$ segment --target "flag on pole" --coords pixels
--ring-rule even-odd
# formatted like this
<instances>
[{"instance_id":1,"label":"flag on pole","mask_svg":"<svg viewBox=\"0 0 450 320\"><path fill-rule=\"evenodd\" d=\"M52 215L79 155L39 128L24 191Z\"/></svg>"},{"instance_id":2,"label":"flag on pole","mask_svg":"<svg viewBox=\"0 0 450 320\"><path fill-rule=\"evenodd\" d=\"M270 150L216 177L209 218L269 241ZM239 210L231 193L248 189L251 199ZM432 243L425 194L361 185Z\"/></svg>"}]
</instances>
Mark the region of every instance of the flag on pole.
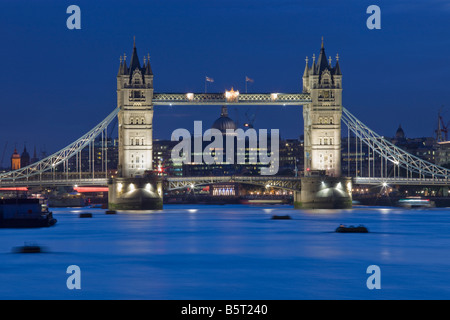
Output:
<instances>
[{"instance_id":1,"label":"flag on pole","mask_svg":"<svg viewBox=\"0 0 450 320\"><path fill-rule=\"evenodd\" d=\"M252 83L255 81L247 76L246 77L246 82L250 82Z\"/></svg>"},{"instance_id":2,"label":"flag on pole","mask_svg":"<svg viewBox=\"0 0 450 320\"><path fill-rule=\"evenodd\" d=\"M214 79L212 78L208 78L210 77L206 76L206 81L210 82L214 82Z\"/></svg>"}]
</instances>

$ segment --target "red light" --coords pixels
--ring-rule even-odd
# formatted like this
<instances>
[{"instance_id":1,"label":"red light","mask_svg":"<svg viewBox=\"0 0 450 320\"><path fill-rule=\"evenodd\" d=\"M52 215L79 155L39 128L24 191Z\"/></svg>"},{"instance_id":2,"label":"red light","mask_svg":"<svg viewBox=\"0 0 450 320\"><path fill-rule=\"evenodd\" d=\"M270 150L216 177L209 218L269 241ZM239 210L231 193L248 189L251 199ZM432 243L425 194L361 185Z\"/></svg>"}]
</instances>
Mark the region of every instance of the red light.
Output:
<instances>
[{"instance_id":1,"label":"red light","mask_svg":"<svg viewBox=\"0 0 450 320\"><path fill-rule=\"evenodd\" d=\"M12 188L2 187L4 188L0 188L0 191L28 191L28 188L26 187L10 187Z\"/></svg>"},{"instance_id":2,"label":"red light","mask_svg":"<svg viewBox=\"0 0 450 320\"><path fill-rule=\"evenodd\" d=\"M108 187L74 187L74 190L80 193L93 192L108 192Z\"/></svg>"}]
</instances>

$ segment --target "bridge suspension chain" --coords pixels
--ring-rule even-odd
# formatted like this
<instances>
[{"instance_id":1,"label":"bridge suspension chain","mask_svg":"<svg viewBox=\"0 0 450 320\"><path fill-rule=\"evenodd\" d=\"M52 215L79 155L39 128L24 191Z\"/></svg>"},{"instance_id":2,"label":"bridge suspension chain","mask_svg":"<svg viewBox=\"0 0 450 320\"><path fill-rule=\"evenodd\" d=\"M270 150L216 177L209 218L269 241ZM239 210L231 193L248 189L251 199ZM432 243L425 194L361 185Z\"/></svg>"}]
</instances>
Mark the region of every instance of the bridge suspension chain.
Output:
<instances>
[{"instance_id":1,"label":"bridge suspension chain","mask_svg":"<svg viewBox=\"0 0 450 320\"><path fill-rule=\"evenodd\" d=\"M109 127L108 126L117 116L121 108L117 108L107 116L103 121L98 124L91 130L80 138L66 147L51 155L39 161L17 170L7 172L0 174L0 183L4 181L14 181L24 179L41 174L48 171L54 170L58 165L63 164L67 165L67 160L78 154L78 153L92 142Z\"/></svg>"},{"instance_id":2,"label":"bridge suspension chain","mask_svg":"<svg viewBox=\"0 0 450 320\"><path fill-rule=\"evenodd\" d=\"M450 176L450 170L432 163L424 160L405 151L382 137L369 128L352 114L347 109L343 108L342 117L342 122L363 142L371 149L387 161L389 161L396 166L401 167L410 172L413 172L424 178L427 177L435 179L448 179Z\"/></svg>"}]
</instances>

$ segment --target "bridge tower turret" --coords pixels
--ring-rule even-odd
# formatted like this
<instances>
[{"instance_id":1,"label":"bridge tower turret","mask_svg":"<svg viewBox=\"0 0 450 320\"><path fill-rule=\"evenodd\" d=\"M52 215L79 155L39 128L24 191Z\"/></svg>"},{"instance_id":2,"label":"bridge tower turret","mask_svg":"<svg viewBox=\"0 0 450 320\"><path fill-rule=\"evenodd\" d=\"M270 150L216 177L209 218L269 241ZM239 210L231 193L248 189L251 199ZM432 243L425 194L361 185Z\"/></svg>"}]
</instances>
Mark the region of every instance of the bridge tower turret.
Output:
<instances>
[{"instance_id":1,"label":"bridge tower turret","mask_svg":"<svg viewBox=\"0 0 450 320\"><path fill-rule=\"evenodd\" d=\"M339 55L336 56L336 63L332 67L331 57L327 60L322 37L322 43L320 52L317 63L314 54L312 66L310 68L307 57L303 78L303 92L310 94L312 102L303 107L304 128L305 173L315 170L325 170L327 176L339 177L341 174L341 126L342 104L342 76L339 64Z\"/></svg>"},{"instance_id":2,"label":"bridge tower turret","mask_svg":"<svg viewBox=\"0 0 450 320\"><path fill-rule=\"evenodd\" d=\"M152 169L152 138L153 106L152 102L153 96L153 75L150 63L150 56L144 57L144 65L141 67L135 43L129 66L127 64L126 55L120 58L120 64L117 76L117 103L120 110L118 115L119 129L119 158L118 169L120 177L131 177L142 176L145 172Z\"/></svg>"}]
</instances>

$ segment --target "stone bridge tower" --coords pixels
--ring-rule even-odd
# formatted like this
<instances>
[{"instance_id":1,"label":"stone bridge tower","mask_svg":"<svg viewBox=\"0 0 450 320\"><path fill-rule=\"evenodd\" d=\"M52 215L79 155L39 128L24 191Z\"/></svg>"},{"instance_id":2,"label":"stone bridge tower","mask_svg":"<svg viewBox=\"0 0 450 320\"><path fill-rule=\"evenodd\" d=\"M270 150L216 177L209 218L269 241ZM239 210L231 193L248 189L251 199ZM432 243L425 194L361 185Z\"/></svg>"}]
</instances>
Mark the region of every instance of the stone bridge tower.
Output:
<instances>
[{"instance_id":1,"label":"stone bridge tower","mask_svg":"<svg viewBox=\"0 0 450 320\"><path fill-rule=\"evenodd\" d=\"M305 175L301 181L301 192L294 192L294 207L318 209L323 208L352 208L352 182L350 177L341 177L341 127L342 105L342 76L339 64L339 57L336 55L336 62L333 67L331 57L327 60L322 37L322 45L317 62L313 54L313 63L310 67L307 58L303 78L303 93L309 93L312 101L303 107L304 127ZM318 171L325 172L325 175L319 174L311 174Z\"/></svg>"},{"instance_id":2,"label":"stone bridge tower","mask_svg":"<svg viewBox=\"0 0 450 320\"><path fill-rule=\"evenodd\" d=\"M144 58L144 64L141 68L137 52L136 46L134 42L132 57L128 66L125 57L121 57L119 69L117 76L117 104L120 109L118 114L119 150L118 176L109 180L108 206L110 210L149 210L162 209L163 203L162 180L152 174L152 142L153 136L152 132L153 112L153 75L149 59Z\"/></svg>"},{"instance_id":3,"label":"stone bridge tower","mask_svg":"<svg viewBox=\"0 0 450 320\"><path fill-rule=\"evenodd\" d=\"M339 64L339 56L336 56L336 62L334 68L331 63L331 57L327 60L322 37L322 44L319 56L317 62L313 54L313 59L312 66L310 66L306 57L306 64L303 76L303 92L310 94L312 102L303 108L304 127L305 175L314 170L325 170L327 176L339 177L341 173L341 126L342 104L342 76Z\"/></svg>"},{"instance_id":4,"label":"stone bridge tower","mask_svg":"<svg viewBox=\"0 0 450 320\"><path fill-rule=\"evenodd\" d=\"M146 171L152 170L152 136L153 106L152 102L153 94L153 75L149 59L144 58L144 65L141 67L137 53L135 42L129 66L127 66L126 55L121 60L119 70L117 76L117 103L120 110L118 115L119 131L119 158L118 169L120 177L136 177L143 176Z\"/></svg>"}]
</instances>

